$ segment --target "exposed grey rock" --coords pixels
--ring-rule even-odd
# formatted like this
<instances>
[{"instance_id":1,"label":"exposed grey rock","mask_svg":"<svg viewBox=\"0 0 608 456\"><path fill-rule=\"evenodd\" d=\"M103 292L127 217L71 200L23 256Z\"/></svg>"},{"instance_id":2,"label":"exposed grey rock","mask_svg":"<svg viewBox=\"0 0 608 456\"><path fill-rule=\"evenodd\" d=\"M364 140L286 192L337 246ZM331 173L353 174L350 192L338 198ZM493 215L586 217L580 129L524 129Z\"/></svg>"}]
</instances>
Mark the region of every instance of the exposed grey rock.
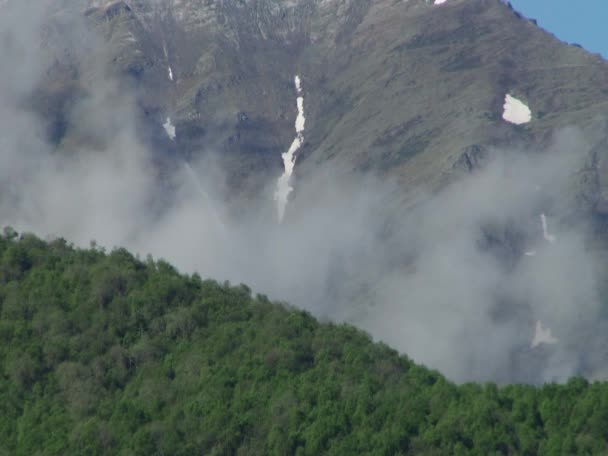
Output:
<instances>
[{"instance_id":1,"label":"exposed grey rock","mask_svg":"<svg viewBox=\"0 0 608 456\"><path fill-rule=\"evenodd\" d=\"M141 106L157 124L167 111L181 133L176 152L188 157L216 150L225 162L233 186L249 196L259 195L266 183L281 172L281 153L289 147L295 110L291 95L293 74L300 73L307 89L307 146L302 149L296 173L307 173L318 163L329 160L346 170L361 170L392 176L401 182L406 195L441 187L454 170L478 166L475 152L465 150L474 143L480 148L519 140L530 146L541 146L551 132L567 125L584 125L608 107L608 66L601 58L560 42L497 0L453 0L438 8L426 1L276 0L223 1L219 0L131 0L114 2L92 1L87 9L68 1L104 38L108 45L105 57L113 69L138 87ZM522 93L533 105L536 119L524 126L505 125L500 116L505 92ZM57 121L51 129L54 136L70 136L69 126ZM80 60L69 64L86 74L87 61ZM175 76L175 82L166 77L169 64ZM572 84L575 79L588 81L584 86ZM454 150L462 150L465 155L452 156ZM239 113L247 113L247 122L243 122ZM78 76L70 83L78 88ZM57 104L58 119L63 108Z\"/></svg>"}]
</instances>

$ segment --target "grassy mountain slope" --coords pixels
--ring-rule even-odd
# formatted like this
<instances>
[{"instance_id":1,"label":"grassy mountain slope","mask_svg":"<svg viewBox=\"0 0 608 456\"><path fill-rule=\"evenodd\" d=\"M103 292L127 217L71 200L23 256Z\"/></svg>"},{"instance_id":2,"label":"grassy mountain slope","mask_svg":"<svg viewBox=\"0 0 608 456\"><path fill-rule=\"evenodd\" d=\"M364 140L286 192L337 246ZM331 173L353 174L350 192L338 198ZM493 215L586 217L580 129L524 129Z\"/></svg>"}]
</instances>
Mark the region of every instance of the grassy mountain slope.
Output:
<instances>
[{"instance_id":1,"label":"grassy mountain slope","mask_svg":"<svg viewBox=\"0 0 608 456\"><path fill-rule=\"evenodd\" d=\"M603 454L608 442L608 385L576 378L564 385L496 387L492 384L453 385L437 373L420 366L350 326L319 323L309 315L259 295L254 297L246 285L232 286L181 274L164 261L140 260L120 249L107 254L99 249L77 250L60 239L46 243L29 234L20 236L8 229L0 239L0 454L142 454L289 454L308 455L331 454Z\"/></svg>"}]
</instances>

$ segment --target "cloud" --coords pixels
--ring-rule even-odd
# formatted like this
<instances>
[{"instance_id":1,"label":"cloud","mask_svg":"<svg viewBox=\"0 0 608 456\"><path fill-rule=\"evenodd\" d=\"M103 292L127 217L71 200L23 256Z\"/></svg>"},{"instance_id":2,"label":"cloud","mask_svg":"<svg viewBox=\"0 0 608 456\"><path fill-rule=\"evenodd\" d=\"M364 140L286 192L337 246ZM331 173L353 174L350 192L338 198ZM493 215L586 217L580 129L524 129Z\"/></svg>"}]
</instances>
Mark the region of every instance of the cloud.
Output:
<instances>
[{"instance_id":1,"label":"cloud","mask_svg":"<svg viewBox=\"0 0 608 456\"><path fill-rule=\"evenodd\" d=\"M47 138L42 120L23 102L35 92L54 62L39 45L45 10L9 4L10 15L0 17L0 59L11 64L0 66L0 224L41 234L60 236L85 247L93 240L106 247L125 246L141 254L165 257L186 272L199 272L202 276L248 283L257 291L290 302L323 318L351 322L419 361L438 369L454 380L538 381L562 380L579 371L594 376L604 368L599 346L591 354L579 335L601 334L596 261L585 247L585 219L567 222L575 170L581 168L587 146L580 132L570 129L561 132L547 151L494 150L492 159L482 168L407 209L396 203L397 184L369 176L349 176L327 164L300 178L283 224L276 223L272 193L276 182L270 182L265 197L252 200L246 214L233 215L221 190L222 172L211 158L188 164L177 158L160 172L154 155L139 135L135 97L102 66L89 66L88 76L80 80L85 95L71 105L67 115L71 140L60 149ZM560 343L529 349L537 319L550 329ZM71 29L84 34L82 26L65 29L56 39L78 44ZM544 213L556 243L544 240L540 216ZM91 32L86 46L104 47ZM524 255L534 249L536 256Z\"/></svg>"},{"instance_id":2,"label":"cloud","mask_svg":"<svg viewBox=\"0 0 608 456\"><path fill-rule=\"evenodd\" d=\"M580 371L580 360L584 345L580 341L580 334L590 329L599 310L596 262L584 245L584 219L574 226L560 223L560 201L568 191L573 172L582 166L580 149L571 149L569 143L574 131L566 131L556 139L554 146L544 153L496 151L496 159L481 171L446 188L401 222L400 230L409 233L401 244L414 246L415 259L410 273L387 273L378 285L378 301L387 305L370 314L369 330L419 360L440 369L452 378L459 380L538 381L561 380ZM561 343L531 353L529 346L537 319L551 327ZM539 214L548 210L554 215L552 231L557 233L557 241L552 243L544 239ZM537 251L536 256L526 256L525 251Z\"/></svg>"}]
</instances>

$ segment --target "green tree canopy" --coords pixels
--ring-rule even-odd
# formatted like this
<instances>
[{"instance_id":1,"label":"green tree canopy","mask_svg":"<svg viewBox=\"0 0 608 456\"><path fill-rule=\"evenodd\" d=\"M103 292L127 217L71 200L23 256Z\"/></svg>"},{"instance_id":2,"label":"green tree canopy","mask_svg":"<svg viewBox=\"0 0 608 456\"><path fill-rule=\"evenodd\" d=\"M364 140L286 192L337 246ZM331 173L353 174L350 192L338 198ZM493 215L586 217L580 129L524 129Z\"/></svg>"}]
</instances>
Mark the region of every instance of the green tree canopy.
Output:
<instances>
[{"instance_id":1,"label":"green tree canopy","mask_svg":"<svg viewBox=\"0 0 608 456\"><path fill-rule=\"evenodd\" d=\"M417 365L385 345L373 342L367 334L350 326L318 322L307 313L253 294L248 287L183 275L165 261L140 260L121 248L108 254L98 248L77 249L60 239L46 243L31 235L19 235L7 229L0 238L0 454L216 455L425 454L606 454L608 439L608 385L576 378L564 385L498 387L493 384L454 385L436 372Z\"/></svg>"}]
</instances>

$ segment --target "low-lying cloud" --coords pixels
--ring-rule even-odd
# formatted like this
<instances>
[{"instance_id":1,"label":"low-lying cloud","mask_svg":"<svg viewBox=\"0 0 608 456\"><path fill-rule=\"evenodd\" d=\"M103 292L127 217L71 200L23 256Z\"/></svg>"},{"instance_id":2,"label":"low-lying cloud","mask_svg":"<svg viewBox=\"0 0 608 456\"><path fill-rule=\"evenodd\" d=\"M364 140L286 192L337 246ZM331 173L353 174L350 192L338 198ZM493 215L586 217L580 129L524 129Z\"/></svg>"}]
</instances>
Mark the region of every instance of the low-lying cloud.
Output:
<instances>
[{"instance_id":1,"label":"low-lying cloud","mask_svg":"<svg viewBox=\"0 0 608 456\"><path fill-rule=\"evenodd\" d=\"M297 195L288 207L284 224L278 224L272 210L272 181L265 199L253 201L247 215L232 216L215 184L222 172L208 160L188 164L178 159L158 177L157 163L137 132L135 102L120 84L105 75L88 79L88 97L71 107L69 125L81 140L65 154L47 141L41 119L24 107L23 99L29 97L50 65L38 44L42 15L21 16L25 8L9 5L13 15L0 17L0 59L11 64L0 67L0 224L46 236L60 236L84 247L92 240L105 247L124 246L144 255L166 258L184 272L197 272L203 276L247 283L257 291L307 309L319 317L351 322L422 363L438 369L454 380L538 381L563 380L576 373L594 375L603 370L603 355L581 342L581 335L600 334L597 266L585 246L585 220L565 223L564 195L569 193L574 171L582 167L587 146L577 130L565 130L556 136L553 146L544 152L495 150L485 166L406 210L394 203L397 185L369 177L348 177L327 166L297 181ZM530 347L538 319L558 340L557 344ZM549 231L558 238L554 243L544 240L540 215L546 213Z\"/></svg>"}]
</instances>

